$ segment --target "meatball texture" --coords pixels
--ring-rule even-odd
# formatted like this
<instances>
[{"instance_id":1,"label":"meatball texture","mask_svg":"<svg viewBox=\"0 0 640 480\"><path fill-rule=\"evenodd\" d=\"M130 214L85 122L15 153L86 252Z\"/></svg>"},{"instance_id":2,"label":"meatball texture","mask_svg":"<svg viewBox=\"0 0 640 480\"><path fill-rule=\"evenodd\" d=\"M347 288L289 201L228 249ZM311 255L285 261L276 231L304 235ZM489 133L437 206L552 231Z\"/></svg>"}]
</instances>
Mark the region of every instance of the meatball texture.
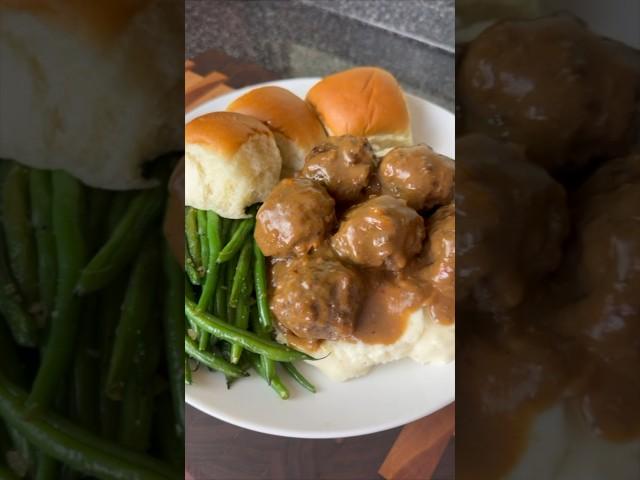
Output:
<instances>
[{"instance_id":1,"label":"meatball texture","mask_svg":"<svg viewBox=\"0 0 640 480\"><path fill-rule=\"evenodd\" d=\"M383 195L366 201L348 211L336 234L331 238L331 245L337 254L343 259L358 265L369 267L383 267L389 270L399 270L405 267L408 261L420 252L425 234L424 222L421 216L414 210L408 207L405 202L387 195Z\"/></svg>"},{"instance_id":2,"label":"meatball texture","mask_svg":"<svg viewBox=\"0 0 640 480\"><path fill-rule=\"evenodd\" d=\"M270 306L279 327L289 331L301 338L312 340L338 340L348 338L353 334L363 298L363 285L358 273L352 268L341 263L329 248L323 248L309 255L276 261L272 267Z\"/></svg>"},{"instance_id":3,"label":"meatball texture","mask_svg":"<svg viewBox=\"0 0 640 480\"><path fill-rule=\"evenodd\" d=\"M596 156L610 156L619 153L629 145L633 131L633 122L639 99L639 77L623 55L612 51L611 43L591 32L577 19L565 15L543 19L500 22L486 30L469 45L457 74L457 99L461 107L465 131L486 134L494 138L525 145L527 157L544 167L553 170L574 170L583 166Z\"/></svg>"},{"instance_id":4,"label":"meatball texture","mask_svg":"<svg viewBox=\"0 0 640 480\"><path fill-rule=\"evenodd\" d=\"M455 196L456 210L457 302L480 311L504 311L520 304L526 292L542 278L557 268L562 258L562 245L568 231L568 212L564 189L540 167L524 159L519 149L480 135L470 135L458 140L456 144L458 179Z\"/></svg>"},{"instance_id":5,"label":"meatball texture","mask_svg":"<svg viewBox=\"0 0 640 480\"><path fill-rule=\"evenodd\" d=\"M335 220L334 201L322 186L306 179L285 179L280 182L270 194L259 210L256 218L255 239L262 252L268 256L286 256L291 254L300 255L307 253L322 244Z\"/></svg>"},{"instance_id":6,"label":"meatball texture","mask_svg":"<svg viewBox=\"0 0 640 480\"><path fill-rule=\"evenodd\" d=\"M372 148L366 138L347 135L338 137L331 137L328 141L313 148L306 158L304 166L299 173L300 177L313 180L324 185L330 194L339 202L354 202L361 198L363 190L367 187L375 158Z\"/></svg>"},{"instance_id":7,"label":"meatball texture","mask_svg":"<svg viewBox=\"0 0 640 480\"><path fill-rule=\"evenodd\" d=\"M384 157L380 165L378 175L383 193L405 200L408 206L417 210L428 209L439 205L443 205L451 202L453 196L455 177L455 172L452 160L436 153L429 147L424 144L410 147L400 147L393 150Z\"/></svg>"}]
</instances>

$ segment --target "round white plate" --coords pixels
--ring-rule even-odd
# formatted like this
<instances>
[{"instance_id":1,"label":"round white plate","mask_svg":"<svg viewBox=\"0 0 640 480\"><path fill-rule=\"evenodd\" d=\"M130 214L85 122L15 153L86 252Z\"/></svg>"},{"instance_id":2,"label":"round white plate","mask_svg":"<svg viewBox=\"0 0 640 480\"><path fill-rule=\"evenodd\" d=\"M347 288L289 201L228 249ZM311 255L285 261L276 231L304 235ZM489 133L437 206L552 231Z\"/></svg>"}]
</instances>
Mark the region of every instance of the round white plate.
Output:
<instances>
[{"instance_id":1,"label":"round white plate","mask_svg":"<svg viewBox=\"0 0 640 480\"><path fill-rule=\"evenodd\" d=\"M223 421L255 431L282 436L304 438L340 438L373 433L400 426L430 414L454 401L455 397L455 363L439 366L422 366L410 360L404 360L375 368L369 375L343 383L332 382L311 366L303 364L298 367L319 390L315 395L301 388L282 371L282 378L290 386L291 396L287 401L280 400L257 374L237 382L228 391L223 375L209 372L203 367L193 374L193 385L186 386L185 401L196 408ZM453 158L455 145L454 140L455 119L453 114L420 98L407 95L412 122L414 142L426 142L437 151ZM206 113L225 110L229 103L258 85L254 85L214 99L189 112L185 118L186 122ZM307 92L319 79L315 78L300 78L260 84L282 86L304 99Z\"/></svg>"}]
</instances>

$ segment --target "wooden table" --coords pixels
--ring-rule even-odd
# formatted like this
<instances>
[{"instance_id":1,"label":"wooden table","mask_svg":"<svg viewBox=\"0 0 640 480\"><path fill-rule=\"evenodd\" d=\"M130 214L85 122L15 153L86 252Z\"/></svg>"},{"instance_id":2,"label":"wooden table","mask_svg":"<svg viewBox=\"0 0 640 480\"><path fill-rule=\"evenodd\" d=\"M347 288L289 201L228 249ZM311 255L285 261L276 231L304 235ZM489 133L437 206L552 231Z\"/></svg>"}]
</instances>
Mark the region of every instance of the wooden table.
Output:
<instances>
[{"instance_id":1,"label":"wooden table","mask_svg":"<svg viewBox=\"0 0 640 480\"><path fill-rule=\"evenodd\" d=\"M285 438L257 433L231 425L208 416L187 405L186 412L185 479L193 480L365 480L381 478L378 472L400 432L400 428L371 435L346 439L324 440L309 440ZM215 50L211 50L186 63L185 80L186 93L185 102L188 110L211 98L244 86L276 79L276 75L254 64L239 61ZM433 476L432 480L452 480L454 476L454 444L453 439L447 447ZM419 478L404 478L408 480L424 480Z\"/></svg>"}]
</instances>

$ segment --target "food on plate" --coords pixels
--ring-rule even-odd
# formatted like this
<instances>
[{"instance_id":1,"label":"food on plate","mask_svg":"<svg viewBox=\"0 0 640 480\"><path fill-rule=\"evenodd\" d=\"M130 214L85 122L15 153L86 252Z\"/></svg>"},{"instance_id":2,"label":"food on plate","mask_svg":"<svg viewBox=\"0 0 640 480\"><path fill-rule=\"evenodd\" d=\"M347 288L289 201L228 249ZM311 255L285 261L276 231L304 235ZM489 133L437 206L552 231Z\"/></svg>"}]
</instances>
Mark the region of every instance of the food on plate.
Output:
<instances>
[{"instance_id":1,"label":"food on plate","mask_svg":"<svg viewBox=\"0 0 640 480\"><path fill-rule=\"evenodd\" d=\"M467 48L457 73L457 100L462 111L463 129L523 145L529 159L552 171L580 169L600 156L614 156L628 149L637 131L634 121L640 99L640 82L638 74L622 55L613 51L610 42L589 31L581 21L568 15L534 20L502 21L485 30ZM530 60L544 57L544 62Z\"/></svg>"},{"instance_id":2,"label":"food on plate","mask_svg":"<svg viewBox=\"0 0 640 480\"><path fill-rule=\"evenodd\" d=\"M183 4L176 1L53 2L48 0L2 2L0 50L0 99L4 118L0 128L0 158L16 158L25 165L45 169L63 169L90 186L120 190L148 187L153 180L142 175L144 164L168 152L181 150L183 145L182 126L175 122L183 108L182 88L183 28ZM87 105L101 105L101 115Z\"/></svg>"},{"instance_id":3,"label":"food on plate","mask_svg":"<svg viewBox=\"0 0 640 480\"><path fill-rule=\"evenodd\" d=\"M456 473L462 480L549 478L564 479L640 478L640 416L636 407L640 392L637 372L640 367L640 301L640 227L637 214L640 201L640 163L637 122L640 80L637 51L591 32L583 22L565 15L529 20L503 20L483 32L464 49L458 73L459 118L463 120L463 136L457 140L458 178L455 196L458 221L458 293L455 305L461 319L457 338L458 414Z\"/></svg>"},{"instance_id":4,"label":"food on plate","mask_svg":"<svg viewBox=\"0 0 640 480\"><path fill-rule=\"evenodd\" d=\"M456 197L459 230L466 233L459 239L458 258L458 302L470 301L481 311L504 310L518 305L531 287L558 267L562 257L563 243L567 236L569 227L568 209L564 189L542 168L526 160L518 148L478 134L471 134L456 140L456 152L459 160ZM540 232L532 236L531 231Z\"/></svg>"},{"instance_id":5,"label":"food on plate","mask_svg":"<svg viewBox=\"0 0 640 480\"><path fill-rule=\"evenodd\" d=\"M184 219L185 177L184 156L176 166L169 180L168 185L169 200L168 201L163 226L163 231L173 255L180 263L184 263Z\"/></svg>"},{"instance_id":6,"label":"food on plate","mask_svg":"<svg viewBox=\"0 0 640 480\"><path fill-rule=\"evenodd\" d=\"M357 271L348 265L341 262L330 248L324 247L306 255L279 259L273 263L271 272L273 289L270 300L270 307L281 327L299 338L315 340L336 340L350 336L355 329L359 307L362 301L364 284Z\"/></svg>"},{"instance_id":7,"label":"food on plate","mask_svg":"<svg viewBox=\"0 0 640 480\"><path fill-rule=\"evenodd\" d=\"M455 171L452 160L437 153L424 144L411 147L401 147L394 149L382 159L379 169L378 177L383 193L405 200L410 207L419 211L450 203L453 199L455 176Z\"/></svg>"},{"instance_id":8,"label":"food on plate","mask_svg":"<svg viewBox=\"0 0 640 480\"><path fill-rule=\"evenodd\" d=\"M362 197L366 188L369 184L370 178L375 166L375 156L367 138L346 135L338 137L330 137L325 142L315 146L304 163L299 175L300 177L307 178L323 185L338 202L354 202Z\"/></svg>"},{"instance_id":9,"label":"food on plate","mask_svg":"<svg viewBox=\"0 0 640 480\"><path fill-rule=\"evenodd\" d=\"M345 261L364 267L383 268L393 271L401 270L422 248L425 232L423 218L403 201L386 195L382 195L368 200L351 208L345 215L337 231L330 240L331 248Z\"/></svg>"},{"instance_id":10,"label":"food on plate","mask_svg":"<svg viewBox=\"0 0 640 480\"><path fill-rule=\"evenodd\" d=\"M228 107L228 111L246 114L263 122L270 128L273 133L282 157L282 176L291 176L303 166L305 157L312 147L320 143L327 137L322 125L313 111L306 102L284 88L273 86L267 86L254 89L233 101Z\"/></svg>"},{"instance_id":11,"label":"food on plate","mask_svg":"<svg viewBox=\"0 0 640 480\"><path fill-rule=\"evenodd\" d=\"M451 361L453 356L455 232L453 209L450 205L420 213L407 205L405 200L376 192L379 159L372 159L364 177L361 162L339 162L339 168L332 168L328 192L324 190L327 176L311 176L307 163L315 166L327 147L335 151L355 145L369 156L366 138L330 137L331 143L312 149L296 179L283 179L259 209L256 219L256 240L262 251L270 257L271 276L269 298L278 340L314 356L317 360L310 362L335 380L341 381L365 374L375 365L407 357L423 363ZM290 244L276 250L266 242L264 233L268 228L271 238L303 238L314 238L296 250ZM298 196L300 181L306 190L314 186L322 191L327 210L321 209L311 195ZM347 197L334 185L346 185L358 176L367 180L367 184L359 179L354 195ZM429 168L411 170L413 176L430 176ZM333 218L333 203L329 194L336 195L337 217ZM331 154L333 164L341 155ZM433 236L429 239L424 238L427 230ZM427 180L415 178L424 185ZM304 208L300 199L309 203Z\"/></svg>"},{"instance_id":12,"label":"food on plate","mask_svg":"<svg viewBox=\"0 0 640 480\"><path fill-rule=\"evenodd\" d=\"M184 345L191 362L186 366L189 379L194 362L225 374L229 385L253 371L265 379L282 399L291 395L278 371L283 370L310 392L316 389L295 368L293 361L305 360L339 382L366 374L373 366L409 357L423 364L453 361L455 329L455 224L452 194L455 180L453 162L423 145L412 146L408 112L403 93L392 75L380 69L365 67L327 77L312 88L306 99L314 110L302 109L296 97L280 88L265 87L250 91L229 105L229 111L202 115L186 125L185 266L188 280L184 309L189 323ZM316 112L330 136L316 135L317 123L309 113ZM237 131L233 148L224 153L219 145L228 145L229 131ZM252 196L245 193L238 185L252 185ZM289 170L280 181L276 165ZM303 164L295 157L306 151ZM315 137L315 145L304 143Z\"/></svg>"},{"instance_id":13,"label":"food on plate","mask_svg":"<svg viewBox=\"0 0 640 480\"><path fill-rule=\"evenodd\" d=\"M315 85L308 93L306 99L317 114L330 136L350 135L367 137L376 153L384 153L394 147L411 145L412 138L409 114L405 98L400 86L391 73L376 67L358 67L327 76Z\"/></svg>"},{"instance_id":14,"label":"food on plate","mask_svg":"<svg viewBox=\"0 0 640 480\"><path fill-rule=\"evenodd\" d=\"M265 255L270 256L302 255L320 246L335 222L335 201L326 191L323 186L303 178L282 180L271 192L258 212L255 234L256 243Z\"/></svg>"},{"instance_id":15,"label":"food on plate","mask_svg":"<svg viewBox=\"0 0 640 480\"><path fill-rule=\"evenodd\" d=\"M282 166L282 160L272 132L262 122L243 114L227 112L216 112L201 116L188 123L185 128L185 204L203 210L210 210L225 218L236 219L249 217L247 210L251 205L263 201L279 180Z\"/></svg>"}]
</instances>

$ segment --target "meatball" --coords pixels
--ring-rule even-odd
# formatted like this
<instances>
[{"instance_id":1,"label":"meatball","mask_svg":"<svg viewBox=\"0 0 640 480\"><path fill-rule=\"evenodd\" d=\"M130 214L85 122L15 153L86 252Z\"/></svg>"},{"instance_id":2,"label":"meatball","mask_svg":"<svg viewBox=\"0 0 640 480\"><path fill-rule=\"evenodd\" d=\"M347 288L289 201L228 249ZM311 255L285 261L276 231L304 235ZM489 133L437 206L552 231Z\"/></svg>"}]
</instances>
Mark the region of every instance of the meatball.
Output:
<instances>
[{"instance_id":1,"label":"meatball","mask_svg":"<svg viewBox=\"0 0 640 480\"><path fill-rule=\"evenodd\" d=\"M610 43L591 32L577 19L565 15L543 19L500 22L486 30L469 45L457 74L457 98L462 110L462 121L467 132L483 133L498 139L525 145L527 157L546 168L555 171L574 170L585 165L594 157L615 155L629 145L633 131L633 120L639 100L639 77L622 54L613 53Z\"/></svg>"},{"instance_id":2,"label":"meatball","mask_svg":"<svg viewBox=\"0 0 640 480\"><path fill-rule=\"evenodd\" d=\"M256 219L255 238L258 245L264 254L268 256L285 256L292 253L299 255L307 253L322 244L335 220L334 201L322 186L306 179L285 179L280 182L269 195L259 210Z\"/></svg>"},{"instance_id":3,"label":"meatball","mask_svg":"<svg viewBox=\"0 0 640 480\"><path fill-rule=\"evenodd\" d=\"M366 201L354 207L348 211L336 234L331 238L331 246L340 257L357 265L368 267L384 267L389 270L395 271L404 268L408 261L420 252L425 234L423 218L414 210L408 207L405 202L387 195L383 195Z\"/></svg>"},{"instance_id":4,"label":"meatball","mask_svg":"<svg viewBox=\"0 0 640 480\"><path fill-rule=\"evenodd\" d=\"M453 205L448 205L437 210L427 221L427 239L419 262L424 265L420 272L421 281L430 283L433 287L432 301L428 304L428 309L433 319L444 324L451 324L455 322L455 211Z\"/></svg>"},{"instance_id":5,"label":"meatball","mask_svg":"<svg viewBox=\"0 0 640 480\"><path fill-rule=\"evenodd\" d=\"M290 331L300 338L312 340L338 340L348 338L352 335L363 299L363 285L358 273L352 268L341 263L329 248L323 248L309 255L275 262L272 267L270 305L279 327Z\"/></svg>"},{"instance_id":6,"label":"meatball","mask_svg":"<svg viewBox=\"0 0 640 480\"><path fill-rule=\"evenodd\" d=\"M424 144L410 147L400 147L393 150L384 157L380 165L378 176L383 193L405 200L410 207L418 210L429 209L435 206L451 203L454 189L455 172L452 160L436 153L429 147Z\"/></svg>"},{"instance_id":7,"label":"meatball","mask_svg":"<svg viewBox=\"0 0 640 480\"><path fill-rule=\"evenodd\" d=\"M339 137L331 137L328 141L313 148L306 158L304 166L298 175L303 178L307 178L323 184L334 198L339 202L353 202L359 199L368 184L370 175L375 159L372 148L366 138L347 135Z\"/></svg>"},{"instance_id":8,"label":"meatball","mask_svg":"<svg viewBox=\"0 0 640 480\"><path fill-rule=\"evenodd\" d=\"M470 135L456 141L457 164L456 209L457 303L466 302L466 306L483 311L504 311L521 303L527 290L543 277L556 269L562 258L562 245L568 231L568 212L564 189L540 167L524 159L519 149L480 135Z\"/></svg>"}]
</instances>

